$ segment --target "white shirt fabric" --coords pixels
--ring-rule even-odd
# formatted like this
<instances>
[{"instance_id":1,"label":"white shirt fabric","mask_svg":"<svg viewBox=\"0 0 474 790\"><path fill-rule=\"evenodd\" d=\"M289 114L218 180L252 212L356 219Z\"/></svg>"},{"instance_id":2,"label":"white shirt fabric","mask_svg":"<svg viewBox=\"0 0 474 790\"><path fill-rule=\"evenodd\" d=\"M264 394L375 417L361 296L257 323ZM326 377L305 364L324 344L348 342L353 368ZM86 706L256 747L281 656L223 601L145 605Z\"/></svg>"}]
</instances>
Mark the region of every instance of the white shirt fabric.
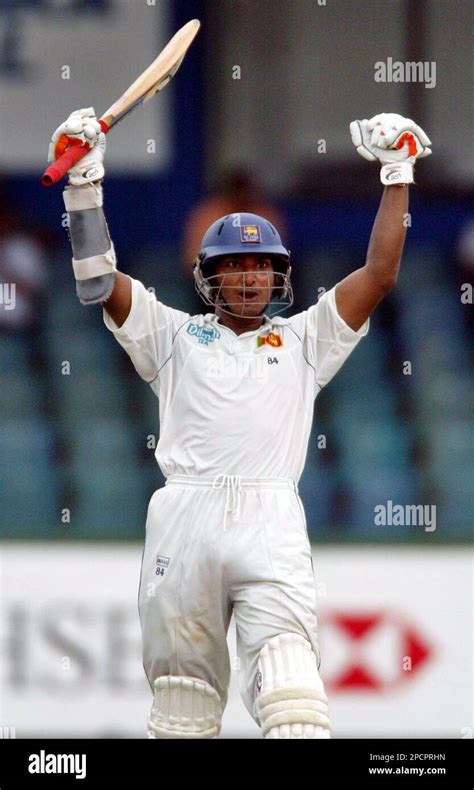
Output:
<instances>
[{"instance_id":1,"label":"white shirt fabric","mask_svg":"<svg viewBox=\"0 0 474 790\"><path fill-rule=\"evenodd\" d=\"M223 474L254 478L262 477L299 479L303 470L312 421L314 400L322 388L331 380L369 328L369 320L356 332L347 325L337 312L334 287L308 309L289 318L267 318L260 329L238 335L220 323L215 313L193 316L164 305L137 280L132 279L132 304L130 314L120 329L104 310L104 322L130 357L138 373L150 386L159 399L160 437L155 456L165 477L175 474L212 477ZM257 338L268 338L270 331L281 338L281 345L259 344Z\"/></svg>"}]
</instances>

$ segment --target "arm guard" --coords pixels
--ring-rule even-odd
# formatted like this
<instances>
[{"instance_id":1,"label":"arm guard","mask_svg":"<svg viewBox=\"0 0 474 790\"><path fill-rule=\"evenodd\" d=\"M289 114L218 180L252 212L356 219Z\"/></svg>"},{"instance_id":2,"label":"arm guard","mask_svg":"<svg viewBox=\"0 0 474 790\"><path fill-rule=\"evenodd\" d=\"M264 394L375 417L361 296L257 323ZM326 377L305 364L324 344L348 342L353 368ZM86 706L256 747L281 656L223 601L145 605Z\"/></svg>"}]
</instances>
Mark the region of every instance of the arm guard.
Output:
<instances>
[{"instance_id":1,"label":"arm guard","mask_svg":"<svg viewBox=\"0 0 474 790\"><path fill-rule=\"evenodd\" d=\"M72 263L76 282L76 293L82 304L86 305L105 302L113 291L116 268L116 259L114 247L111 241L103 210L102 186L89 184L81 187L66 187L63 193L64 204L69 215L69 226L73 255Z\"/></svg>"}]
</instances>

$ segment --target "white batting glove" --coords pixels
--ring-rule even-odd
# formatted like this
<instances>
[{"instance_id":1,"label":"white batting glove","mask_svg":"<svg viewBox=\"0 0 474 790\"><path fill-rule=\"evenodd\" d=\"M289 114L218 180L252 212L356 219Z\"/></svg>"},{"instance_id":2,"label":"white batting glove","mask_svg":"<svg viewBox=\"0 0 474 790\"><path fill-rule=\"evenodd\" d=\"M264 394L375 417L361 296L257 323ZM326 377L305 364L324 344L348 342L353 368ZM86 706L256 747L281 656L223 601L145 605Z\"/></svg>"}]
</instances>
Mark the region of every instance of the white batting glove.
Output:
<instances>
[{"instance_id":1,"label":"white batting glove","mask_svg":"<svg viewBox=\"0 0 474 790\"><path fill-rule=\"evenodd\" d=\"M55 161L69 146L87 143L91 149L73 168L68 171L69 183L74 186L81 186L88 183L100 181L103 177L105 172L103 163L106 147L106 140L96 116L94 108L90 107L73 111L64 123L60 125L53 134L50 143L48 153L48 161Z\"/></svg>"},{"instance_id":2,"label":"white batting glove","mask_svg":"<svg viewBox=\"0 0 474 790\"><path fill-rule=\"evenodd\" d=\"M412 120L395 113L381 113L368 120L356 120L350 123L350 130L352 141L360 155L370 161L378 160L382 166L380 176L384 185L413 183L413 167L416 159L430 155L432 151L428 146L432 144L425 132Z\"/></svg>"},{"instance_id":3,"label":"white batting glove","mask_svg":"<svg viewBox=\"0 0 474 790\"><path fill-rule=\"evenodd\" d=\"M105 172L103 162L106 149L106 135L101 131L97 141L88 153L72 168L68 172L68 183L73 186L81 186L90 183L95 183L99 182L103 179Z\"/></svg>"}]
</instances>

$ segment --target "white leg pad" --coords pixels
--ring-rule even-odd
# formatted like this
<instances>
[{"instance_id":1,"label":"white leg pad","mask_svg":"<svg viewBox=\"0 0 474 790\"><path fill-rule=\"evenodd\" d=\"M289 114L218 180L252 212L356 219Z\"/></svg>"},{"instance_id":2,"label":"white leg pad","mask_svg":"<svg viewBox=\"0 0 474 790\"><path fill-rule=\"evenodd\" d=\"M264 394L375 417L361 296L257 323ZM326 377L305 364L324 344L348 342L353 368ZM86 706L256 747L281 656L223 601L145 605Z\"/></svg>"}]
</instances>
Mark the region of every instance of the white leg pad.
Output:
<instances>
[{"instance_id":1,"label":"white leg pad","mask_svg":"<svg viewBox=\"0 0 474 790\"><path fill-rule=\"evenodd\" d=\"M285 633L270 639L263 648L259 657L258 664L254 713L265 738L314 739L330 738L330 725L328 713L328 703L317 665L317 658L308 640L299 634Z\"/></svg>"},{"instance_id":2,"label":"white leg pad","mask_svg":"<svg viewBox=\"0 0 474 790\"><path fill-rule=\"evenodd\" d=\"M197 678L176 676L163 676L156 679L154 683L154 701L148 721L148 738L157 739L206 739L217 738L221 726L222 708L220 696L206 681Z\"/></svg>"}]
</instances>

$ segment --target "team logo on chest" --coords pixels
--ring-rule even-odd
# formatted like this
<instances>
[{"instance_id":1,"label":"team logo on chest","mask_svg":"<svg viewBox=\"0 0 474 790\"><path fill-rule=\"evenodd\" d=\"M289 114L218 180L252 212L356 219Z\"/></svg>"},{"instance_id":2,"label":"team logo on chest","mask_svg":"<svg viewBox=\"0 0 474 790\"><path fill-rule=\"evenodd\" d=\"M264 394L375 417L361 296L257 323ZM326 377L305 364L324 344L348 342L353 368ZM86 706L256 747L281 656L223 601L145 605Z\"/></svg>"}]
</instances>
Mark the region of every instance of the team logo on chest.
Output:
<instances>
[{"instance_id":1,"label":"team logo on chest","mask_svg":"<svg viewBox=\"0 0 474 790\"><path fill-rule=\"evenodd\" d=\"M260 347L264 345L269 345L276 348L283 346L283 341L282 336L278 334L271 331L268 335L264 336L257 336L257 347Z\"/></svg>"},{"instance_id":2,"label":"team logo on chest","mask_svg":"<svg viewBox=\"0 0 474 790\"><path fill-rule=\"evenodd\" d=\"M220 338L220 332L213 327L204 327L194 323L190 323L187 328L187 333L197 338L199 343L207 346L211 342L215 340Z\"/></svg>"}]
</instances>

